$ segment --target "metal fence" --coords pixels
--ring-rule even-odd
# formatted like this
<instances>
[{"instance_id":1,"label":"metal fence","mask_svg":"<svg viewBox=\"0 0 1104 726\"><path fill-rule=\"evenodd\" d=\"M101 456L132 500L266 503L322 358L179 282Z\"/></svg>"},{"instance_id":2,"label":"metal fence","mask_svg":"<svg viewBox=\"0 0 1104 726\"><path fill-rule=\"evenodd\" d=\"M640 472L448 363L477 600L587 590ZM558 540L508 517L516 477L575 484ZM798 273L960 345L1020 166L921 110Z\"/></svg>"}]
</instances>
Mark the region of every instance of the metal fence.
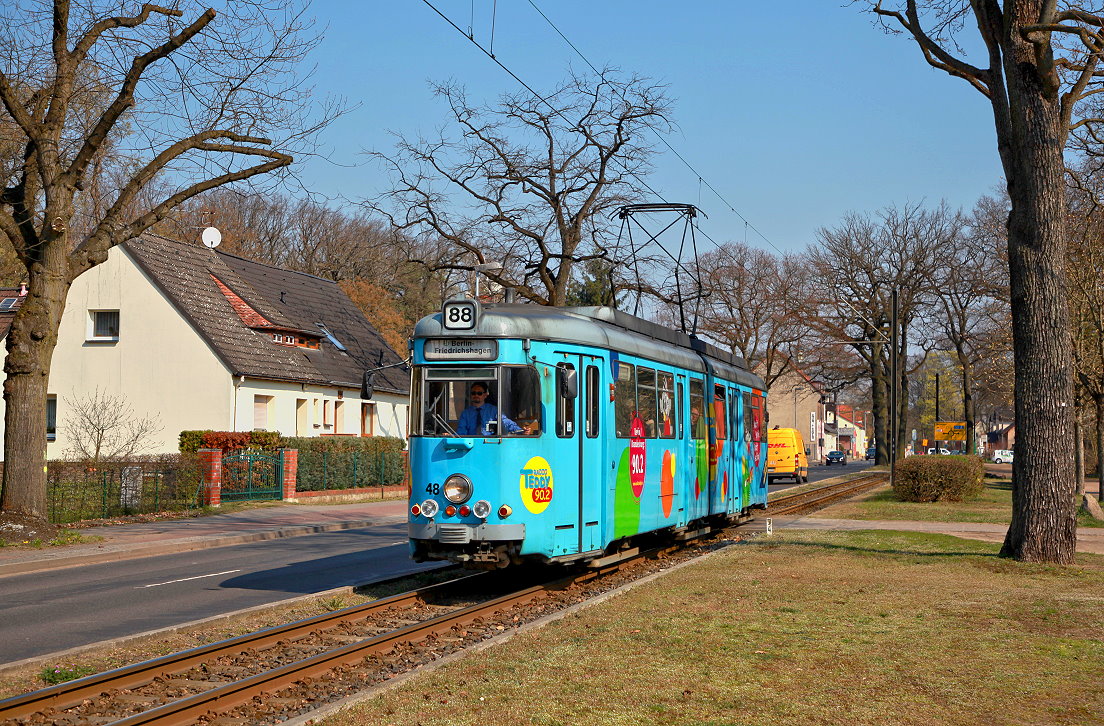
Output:
<instances>
[{"instance_id":1,"label":"metal fence","mask_svg":"<svg viewBox=\"0 0 1104 726\"><path fill-rule=\"evenodd\" d=\"M199 469L193 456L169 456L156 459L121 463L115 462L93 466L86 463L50 461L47 470L47 508L50 521L58 524L91 519L169 511L184 511L197 509L201 506Z\"/></svg>"},{"instance_id":2,"label":"metal fence","mask_svg":"<svg viewBox=\"0 0 1104 726\"><path fill-rule=\"evenodd\" d=\"M377 452L338 452L308 451L300 449L298 456L298 467L296 491L314 491L393 486L399 486L406 482L404 452L381 451Z\"/></svg>"}]
</instances>

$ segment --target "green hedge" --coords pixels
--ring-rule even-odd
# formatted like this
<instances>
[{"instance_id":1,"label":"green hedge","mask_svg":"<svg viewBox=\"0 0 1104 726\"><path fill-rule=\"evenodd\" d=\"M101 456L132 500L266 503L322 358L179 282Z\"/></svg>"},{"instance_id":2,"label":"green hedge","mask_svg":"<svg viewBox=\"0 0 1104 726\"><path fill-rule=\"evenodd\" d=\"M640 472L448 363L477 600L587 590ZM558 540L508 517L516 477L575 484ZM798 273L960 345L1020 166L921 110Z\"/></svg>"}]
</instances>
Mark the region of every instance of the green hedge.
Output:
<instances>
[{"instance_id":1,"label":"green hedge","mask_svg":"<svg viewBox=\"0 0 1104 726\"><path fill-rule=\"evenodd\" d=\"M386 486L401 486L405 481L405 465L404 440L394 437L288 437L283 440L284 448L298 449L297 491L311 491Z\"/></svg>"},{"instance_id":2,"label":"green hedge","mask_svg":"<svg viewBox=\"0 0 1104 726\"><path fill-rule=\"evenodd\" d=\"M896 464L893 491L902 501L921 502L949 501L957 502L975 498L983 492L984 464L979 456L918 455L906 458Z\"/></svg>"},{"instance_id":3,"label":"green hedge","mask_svg":"<svg viewBox=\"0 0 1104 726\"><path fill-rule=\"evenodd\" d=\"M52 460L47 465L47 511L52 523L68 523L82 520L173 511L190 511L200 508L200 468L195 454L167 454L134 458L126 461L101 462L94 467L85 462Z\"/></svg>"}]
</instances>

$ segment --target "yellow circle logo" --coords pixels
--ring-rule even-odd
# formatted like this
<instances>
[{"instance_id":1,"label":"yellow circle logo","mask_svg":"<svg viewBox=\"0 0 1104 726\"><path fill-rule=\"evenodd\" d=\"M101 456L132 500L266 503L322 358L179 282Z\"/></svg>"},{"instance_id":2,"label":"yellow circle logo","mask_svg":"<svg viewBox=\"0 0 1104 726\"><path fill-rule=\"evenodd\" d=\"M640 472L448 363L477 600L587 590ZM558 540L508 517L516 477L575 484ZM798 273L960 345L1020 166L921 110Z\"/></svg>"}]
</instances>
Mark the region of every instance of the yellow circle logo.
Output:
<instances>
[{"instance_id":1,"label":"yellow circle logo","mask_svg":"<svg viewBox=\"0 0 1104 726\"><path fill-rule=\"evenodd\" d=\"M541 513L548 507L553 497L553 478L550 466L544 458L538 456L530 459L521 470L519 487L522 501L527 509L533 513Z\"/></svg>"}]
</instances>

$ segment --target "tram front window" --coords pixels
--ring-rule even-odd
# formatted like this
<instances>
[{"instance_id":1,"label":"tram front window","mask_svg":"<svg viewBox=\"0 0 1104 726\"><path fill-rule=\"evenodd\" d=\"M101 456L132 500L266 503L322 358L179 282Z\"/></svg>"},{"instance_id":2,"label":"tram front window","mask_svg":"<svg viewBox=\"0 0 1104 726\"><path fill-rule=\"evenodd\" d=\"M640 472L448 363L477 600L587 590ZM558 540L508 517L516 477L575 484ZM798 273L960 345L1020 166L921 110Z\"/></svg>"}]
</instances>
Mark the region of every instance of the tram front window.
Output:
<instances>
[{"instance_id":1,"label":"tram front window","mask_svg":"<svg viewBox=\"0 0 1104 726\"><path fill-rule=\"evenodd\" d=\"M416 433L429 437L528 436L539 434L541 427L540 378L532 366L504 366L495 368L463 369L425 368L422 375L415 375L415 405L420 413L415 422L420 425Z\"/></svg>"}]
</instances>

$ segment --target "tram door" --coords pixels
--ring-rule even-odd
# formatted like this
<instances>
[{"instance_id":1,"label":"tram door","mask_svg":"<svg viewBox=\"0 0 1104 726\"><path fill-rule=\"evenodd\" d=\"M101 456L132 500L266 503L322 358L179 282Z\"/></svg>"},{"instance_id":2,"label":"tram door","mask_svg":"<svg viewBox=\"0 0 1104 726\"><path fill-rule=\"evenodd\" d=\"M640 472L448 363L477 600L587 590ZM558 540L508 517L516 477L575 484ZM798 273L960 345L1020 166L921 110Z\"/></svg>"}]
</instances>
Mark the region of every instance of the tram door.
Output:
<instances>
[{"instance_id":1,"label":"tram door","mask_svg":"<svg viewBox=\"0 0 1104 726\"><path fill-rule=\"evenodd\" d=\"M556 526L555 549L566 553L591 551L602 548L602 518L604 472L601 410L602 372L605 368L598 357L566 353L557 365L555 432L557 449L566 459L556 467L558 472L563 472L564 480L562 484L557 473L556 488L576 504L571 514L571 522L563 521ZM564 381L571 374L576 381L576 397L566 396ZM569 514L560 510L561 521Z\"/></svg>"}]
</instances>

